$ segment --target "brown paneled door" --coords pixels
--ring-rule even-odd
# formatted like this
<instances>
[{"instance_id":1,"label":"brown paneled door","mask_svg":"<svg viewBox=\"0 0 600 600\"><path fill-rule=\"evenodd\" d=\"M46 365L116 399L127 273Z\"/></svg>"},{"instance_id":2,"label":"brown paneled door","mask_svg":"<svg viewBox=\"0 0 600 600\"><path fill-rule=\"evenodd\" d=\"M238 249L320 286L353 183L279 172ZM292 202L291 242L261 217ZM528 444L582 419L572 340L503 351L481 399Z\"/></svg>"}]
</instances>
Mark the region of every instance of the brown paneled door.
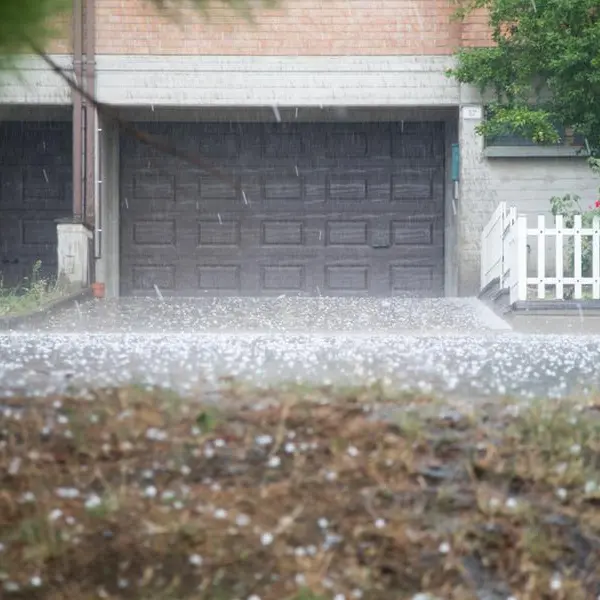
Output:
<instances>
[{"instance_id":1,"label":"brown paneled door","mask_svg":"<svg viewBox=\"0 0 600 600\"><path fill-rule=\"evenodd\" d=\"M156 124L144 127L154 133L168 136L185 149L198 151L228 174L225 180L123 137L121 149L121 293L139 295L156 294L156 285L163 295L194 296L218 296L225 295L436 296L443 295L444 249L444 123L398 123L326 123L296 124L216 123Z\"/></svg>"}]
</instances>

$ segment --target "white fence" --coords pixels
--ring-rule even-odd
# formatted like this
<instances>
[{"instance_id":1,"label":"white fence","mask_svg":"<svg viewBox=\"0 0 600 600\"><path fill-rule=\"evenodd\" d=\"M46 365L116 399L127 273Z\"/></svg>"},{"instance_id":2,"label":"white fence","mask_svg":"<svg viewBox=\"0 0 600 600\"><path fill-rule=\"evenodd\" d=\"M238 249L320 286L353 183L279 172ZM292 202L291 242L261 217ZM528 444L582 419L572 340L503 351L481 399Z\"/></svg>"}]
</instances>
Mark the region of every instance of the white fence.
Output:
<instances>
[{"instance_id":1,"label":"white fence","mask_svg":"<svg viewBox=\"0 0 600 600\"><path fill-rule=\"evenodd\" d=\"M509 289L511 302L535 299L563 299L567 297L575 299L589 298L600 299L600 218L594 217L591 227L583 228L581 215L574 216L572 227L565 227L563 216L555 216L553 226L546 226L546 215L537 215L536 227L529 227L527 215L519 215L515 207L507 207L506 203L501 203L493 214L482 233L481 244L481 290L496 279L502 289Z\"/></svg>"},{"instance_id":2,"label":"white fence","mask_svg":"<svg viewBox=\"0 0 600 600\"><path fill-rule=\"evenodd\" d=\"M512 217L516 218L516 208L509 209L505 202L501 202L484 228L481 238L481 287L482 289L492 281L497 278L500 283L500 287L504 288L504 280L506 273L506 268L504 263L505 255L504 249L506 233L506 229L509 225Z\"/></svg>"}]
</instances>

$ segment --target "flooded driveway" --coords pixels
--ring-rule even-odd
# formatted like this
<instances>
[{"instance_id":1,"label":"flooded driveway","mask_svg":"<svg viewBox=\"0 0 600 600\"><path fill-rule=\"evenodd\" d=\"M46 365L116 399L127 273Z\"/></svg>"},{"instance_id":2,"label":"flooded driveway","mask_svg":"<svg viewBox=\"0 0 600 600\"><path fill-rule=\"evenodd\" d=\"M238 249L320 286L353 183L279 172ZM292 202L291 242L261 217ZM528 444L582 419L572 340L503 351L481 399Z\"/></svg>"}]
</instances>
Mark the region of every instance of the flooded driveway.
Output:
<instances>
[{"instance_id":1,"label":"flooded driveway","mask_svg":"<svg viewBox=\"0 0 600 600\"><path fill-rule=\"evenodd\" d=\"M592 391L600 385L600 336L529 335L516 333L476 299L439 299L435 300L298 298L263 300L238 298L217 300L153 300L93 301L54 315L42 329L0 334L0 395L57 393L70 388L131 383L167 386L185 392L217 385L221 377L233 377L262 385L286 381L344 384L364 384L380 380L407 389L418 389L476 398L507 394L524 396L561 395Z\"/></svg>"}]
</instances>

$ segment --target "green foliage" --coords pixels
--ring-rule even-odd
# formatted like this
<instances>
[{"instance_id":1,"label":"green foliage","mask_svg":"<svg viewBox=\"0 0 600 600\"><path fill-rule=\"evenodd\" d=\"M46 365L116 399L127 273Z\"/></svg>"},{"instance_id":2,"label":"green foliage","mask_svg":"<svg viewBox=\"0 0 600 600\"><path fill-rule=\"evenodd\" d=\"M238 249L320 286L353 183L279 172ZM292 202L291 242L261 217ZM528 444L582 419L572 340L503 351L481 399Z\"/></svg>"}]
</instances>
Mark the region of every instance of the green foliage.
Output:
<instances>
[{"instance_id":1,"label":"green foliage","mask_svg":"<svg viewBox=\"0 0 600 600\"><path fill-rule=\"evenodd\" d=\"M487 8L495 46L491 48L464 48L457 53L457 66L447 73L461 82L474 85L481 90L494 93L496 101L489 119L480 129L481 135L495 135L509 132L524 136L539 144L553 144L561 141L555 123L569 127L587 139L591 154L600 153L600 41L600 6L597 0L476 0L458 7L457 16L464 19L474 8Z\"/></svg>"},{"instance_id":2,"label":"green foliage","mask_svg":"<svg viewBox=\"0 0 600 600\"><path fill-rule=\"evenodd\" d=\"M61 285L57 282L53 282L41 277L41 261L36 261L33 266L31 276L25 279L20 285L15 288L9 288L5 287L0 275L0 317L10 315L23 314L34 310L49 302L51 302L59 298L65 291Z\"/></svg>"},{"instance_id":3,"label":"green foliage","mask_svg":"<svg viewBox=\"0 0 600 600\"><path fill-rule=\"evenodd\" d=\"M197 424L205 434L213 431L219 424L221 420L218 412L214 409L209 407L204 410L197 415L196 420Z\"/></svg>"},{"instance_id":4,"label":"green foliage","mask_svg":"<svg viewBox=\"0 0 600 600\"><path fill-rule=\"evenodd\" d=\"M61 33L57 27L57 19L67 14L71 8L71 0L0 0L0 55L8 55L18 53L27 49L27 39L33 39L41 45L45 44L50 38Z\"/></svg>"},{"instance_id":5,"label":"green foliage","mask_svg":"<svg viewBox=\"0 0 600 600\"><path fill-rule=\"evenodd\" d=\"M557 144L561 142L560 134L553 122L553 115L546 110L523 106L506 107L496 103L489 107L488 118L477 128L477 132L487 138L491 138L512 133L531 140L538 144Z\"/></svg>"}]
</instances>

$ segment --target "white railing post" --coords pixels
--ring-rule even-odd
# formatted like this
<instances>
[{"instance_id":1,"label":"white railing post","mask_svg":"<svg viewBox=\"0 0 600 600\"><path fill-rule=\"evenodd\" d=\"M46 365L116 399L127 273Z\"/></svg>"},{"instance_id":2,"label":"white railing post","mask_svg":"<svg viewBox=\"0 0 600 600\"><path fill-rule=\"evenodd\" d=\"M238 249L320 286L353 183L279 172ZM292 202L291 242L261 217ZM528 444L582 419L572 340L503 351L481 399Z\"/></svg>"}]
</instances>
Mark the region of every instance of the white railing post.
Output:
<instances>
[{"instance_id":1,"label":"white railing post","mask_svg":"<svg viewBox=\"0 0 600 600\"><path fill-rule=\"evenodd\" d=\"M564 284L563 280L564 276L564 248L563 237L564 219L563 215L555 215L556 241L555 258L556 280L555 289L556 299L562 300L564 297Z\"/></svg>"},{"instance_id":2,"label":"white railing post","mask_svg":"<svg viewBox=\"0 0 600 600\"><path fill-rule=\"evenodd\" d=\"M504 221L506 212L506 203L502 202L496 209L483 229L481 234L480 273L480 288L482 289L492 281L497 278L502 279L502 271L503 257L502 253L504 229L505 227Z\"/></svg>"},{"instance_id":3,"label":"white railing post","mask_svg":"<svg viewBox=\"0 0 600 600\"><path fill-rule=\"evenodd\" d=\"M546 284L545 282L546 274L546 266L545 262L546 254L546 236L545 215L538 215L537 253L538 253L537 262L537 277L538 281L537 290L537 295L538 299L545 299Z\"/></svg>"},{"instance_id":4,"label":"white railing post","mask_svg":"<svg viewBox=\"0 0 600 600\"><path fill-rule=\"evenodd\" d=\"M516 267L514 256L515 247L514 242L514 236L517 216L516 207L512 206L508 210L505 217L505 221L503 229L502 246L502 265L501 288L507 287L511 290L511 277L514 281L514 270ZM507 279L507 271L509 275Z\"/></svg>"},{"instance_id":5,"label":"white railing post","mask_svg":"<svg viewBox=\"0 0 600 600\"><path fill-rule=\"evenodd\" d=\"M592 285L593 299L600 299L600 218L596 215L593 219L592 230L592 273L593 281Z\"/></svg>"},{"instance_id":6,"label":"white railing post","mask_svg":"<svg viewBox=\"0 0 600 600\"><path fill-rule=\"evenodd\" d=\"M582 233L581 235L582 222L581 215L574 215L574 228L573 232L574 242L574 299L582 299L582 285L581 281L582 275Z\"/></svg>"},{"instance_id":7,"label":"white railing post","mask_svg":"<svg viewBox=\"0 0 600 600\"><path fill-rule=\"evenodd\" d=\"M487 230L485 227L481 235L481 257L480 268L480 290L483 290L487 284L488 255L487 248Z\"/></svg>"},{"instance_id":8,"label":"white railing post","mask_svg":"<svg viewBox=\"0 0 600 600\"><path fill-rule=\"evenodd\" d=\"M515 281L517 298L520 302L527 300L527 262L528 258L527 245L527 215L518 215L516 225L516 246L515 250L516 258L516 266Z\"/></svg>"}]
</instances>

